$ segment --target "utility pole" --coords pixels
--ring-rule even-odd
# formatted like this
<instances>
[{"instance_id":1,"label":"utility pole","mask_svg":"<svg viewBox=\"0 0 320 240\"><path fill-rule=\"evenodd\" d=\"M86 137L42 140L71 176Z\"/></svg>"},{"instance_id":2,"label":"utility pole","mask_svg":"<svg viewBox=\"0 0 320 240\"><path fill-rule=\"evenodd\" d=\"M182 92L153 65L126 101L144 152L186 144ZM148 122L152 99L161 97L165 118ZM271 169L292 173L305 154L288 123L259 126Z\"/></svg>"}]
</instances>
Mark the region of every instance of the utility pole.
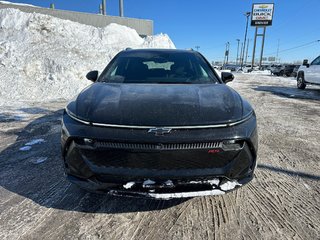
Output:
<instances>
[{"instance_id":1,"label":"utility pole","mask_svg":"<svg viewBox=\"0 0 320 240\"><path fill-rule=\"evenodd\" d=\"M241 50L240 51L242 54L243 49L243 45L244 46L242 41L241 46ZM239 58L240 64L241 65L242 60L242 56L240 53L240 60Z\"/></svg>"},{"instance_id":2,"label":"utility pole","mask_svg":"<svg viewBox=\"0 0 320 240\"><path fill-rule=\"evenodd\" d=\"M230 49L230 44L231 43L227 42L227 53L226 51L227 55L226 58L227 56L226 63L227 64L228 64Z\"/></svg>"},{"instance_id":3,"label":"utility pole","mask_svg":"<svg viewBox=\"0 0 320 240\"><path fill-rule=\"evenodd\" d=\"M279 52L280 39L278 39L277 51L276 60L277 61L278 60Z\"/></svg>"},{"instance_id":4,"label":"utility pole","mask_svg":"<svg viewBox=\"0 0 320 240\"><path fill-rule=\"evenodd\" d=\"M248 26L249 18L251 14L251 12L247 12L243 15L246 17L246 24L245 33L244 42L244 46L243 50L241 54L242 58L241 65L241 70L243 66L244 57L245 53L246 40L247 36Z\"/></svg>"},{"instance_id":5,"label":"utility pole","mask_svg":"<svg viewBox=\"0 0 320 240\"><path fill-rule=\"evenodd\" d=\"M236 61L236 65L238 65L239 49L240 39L236 39L238 43L237 44L237 54Z\"/></svg>"},{"instance_id":6,"label":"utility pole","mask_svg":"<svg viewBox=\"0 0 320 240\"><path fill-rule=\"evenodd\" d=\"M246 51L245 64L247 64L248 52L249 47L250 39L248 39Z\"/></svg>"},{"instance_id":7,"label":"utility pole","mask_svg":"<svg viewBox=\"0 0 320 240\"><path fill-rule=\"evenodd\" d=\"M228 64L229 56L230 43L228 42L227 41L226 46L225 53L224 64Z\"/></svg>"},{"instance_id":8,"label":"utility pole","mask_svg":"<svg viewBox=\"0 0 320 240\"><path fill-rule=\"evenodd\" d=\"M102 15L106 15L106 0L102 0Z\"/></svg>"},{"instance_id":9,"label":"utility pole","mask_svg":"<svg viewBox=\"0 0 320 240\"><path fill-rule=\"evenodd\" d=\"M196 50L199 51L200 46L195 46Z\"/></svg>"},{"instance_id":10,"label":"utility pole","mask_svg":"<svg viewBox=\"0 0 320 240\"><path fill-rule=\"evenodd\" d=\"M119 15L120 17L124 17L124 12L123 5L124 7L123 3L123 0L119 0Z\"/></svg>"}]
</instances>

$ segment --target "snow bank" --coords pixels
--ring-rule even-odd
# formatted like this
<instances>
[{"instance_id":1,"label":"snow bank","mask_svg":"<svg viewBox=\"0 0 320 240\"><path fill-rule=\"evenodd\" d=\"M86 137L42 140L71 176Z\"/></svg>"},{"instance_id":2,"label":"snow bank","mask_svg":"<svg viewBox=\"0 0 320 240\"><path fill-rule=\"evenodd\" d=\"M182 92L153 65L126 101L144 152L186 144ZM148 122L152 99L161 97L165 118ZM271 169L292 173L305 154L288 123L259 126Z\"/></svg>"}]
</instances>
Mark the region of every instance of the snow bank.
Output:
<instances>
[{"instance_id":1,"label":"snow bank","mask_svg":"<svg viewBox=\"0 0 320 240\"><path fill-rule=\"evenodd\" d=\"M4 4L8 4L22 6L37 7L35 6L30 4L16 3L11 2L7 1L0 1L0 3Z\"/></svg>"},{"instance_id":2,"label":"snow bank","mask_svg":"<svg viewBox=\"0 0 320 240\"><path fill-rule=\"evenodd\" d=\"M102 71L109 61L120 51L128 47L135 48L176 48L167 35L163 34L148 37L144 39L140 37L134 29L115 24L111 24L104 28L99 28L36 13L25 13L15 9L1 9L0 14L0 82L1 86L0 99L0 106L11 100L20 101L43 101L63 99L70 99L90 83L85 77L86 72L94 69Z\"/></svg>"}]
</instances>

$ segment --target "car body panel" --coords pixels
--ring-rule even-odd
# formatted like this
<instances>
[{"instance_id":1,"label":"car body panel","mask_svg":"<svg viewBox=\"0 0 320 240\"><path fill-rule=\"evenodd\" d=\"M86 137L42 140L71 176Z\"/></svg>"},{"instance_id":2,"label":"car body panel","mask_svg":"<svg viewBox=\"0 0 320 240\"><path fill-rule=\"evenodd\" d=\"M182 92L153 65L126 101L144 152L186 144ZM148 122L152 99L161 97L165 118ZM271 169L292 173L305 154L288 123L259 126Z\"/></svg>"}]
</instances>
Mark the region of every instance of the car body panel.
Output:
<instances>
[{"instance_id":1,"label":"car body panel","mask_svg":"<svg viewBox=\"0 0 320 240\"><path fill-rule=\"evenodd\" d=\"M176 85L168 84L111 84L98 82L93 84L81 93L76 100L74 112L81 119L98 123L102 123L126 125L137 125L160 126L202 125L223 123L236 121L242 119L242 101L239 95L232 89L223 84L200 84L196 85L180 84Z\"/></svg>"}]
</instances>

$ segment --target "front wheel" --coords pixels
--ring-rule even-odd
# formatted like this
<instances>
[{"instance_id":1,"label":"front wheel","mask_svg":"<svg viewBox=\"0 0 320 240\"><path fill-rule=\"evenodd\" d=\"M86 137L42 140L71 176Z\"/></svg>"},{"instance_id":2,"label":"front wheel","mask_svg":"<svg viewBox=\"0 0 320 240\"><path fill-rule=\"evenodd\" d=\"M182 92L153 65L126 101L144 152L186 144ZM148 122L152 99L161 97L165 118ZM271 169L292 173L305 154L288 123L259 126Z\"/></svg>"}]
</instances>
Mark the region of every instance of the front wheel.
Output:
<instances>
[{"instance_id":1,"label":"front wheel","mask_svg":"<svg viewBox=\"0 0 320 240\"><path fill-rule=\"evenodd\" d=\"M303 74L301 73L299 73L297 80L297 88L300 89L305 89L306 87L306 86Z\"/></svg>"}]
</instances>

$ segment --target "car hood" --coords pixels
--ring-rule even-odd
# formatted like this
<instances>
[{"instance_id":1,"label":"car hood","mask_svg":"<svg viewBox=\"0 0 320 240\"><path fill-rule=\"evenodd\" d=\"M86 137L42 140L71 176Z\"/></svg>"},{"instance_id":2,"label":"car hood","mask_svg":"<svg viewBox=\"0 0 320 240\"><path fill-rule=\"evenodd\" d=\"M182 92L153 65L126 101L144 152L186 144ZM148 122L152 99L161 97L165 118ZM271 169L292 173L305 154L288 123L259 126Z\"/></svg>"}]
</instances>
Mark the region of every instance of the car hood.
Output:
<instances>
[{"instance_id":1,"label":"car hood","mask_svg":"<svg viewBox=\"0 0 320 240\"><path fill-rule=\"evenodd\" d=\"M243 101L238 93L224 84L123 84L94 83L79 94L75 101L71 102L68 107L71 112L81 119L91 122L98 123L124 125L149 126L184 126L216 124L232 122L243 119Z\"/></svg>"}]
</instances>

